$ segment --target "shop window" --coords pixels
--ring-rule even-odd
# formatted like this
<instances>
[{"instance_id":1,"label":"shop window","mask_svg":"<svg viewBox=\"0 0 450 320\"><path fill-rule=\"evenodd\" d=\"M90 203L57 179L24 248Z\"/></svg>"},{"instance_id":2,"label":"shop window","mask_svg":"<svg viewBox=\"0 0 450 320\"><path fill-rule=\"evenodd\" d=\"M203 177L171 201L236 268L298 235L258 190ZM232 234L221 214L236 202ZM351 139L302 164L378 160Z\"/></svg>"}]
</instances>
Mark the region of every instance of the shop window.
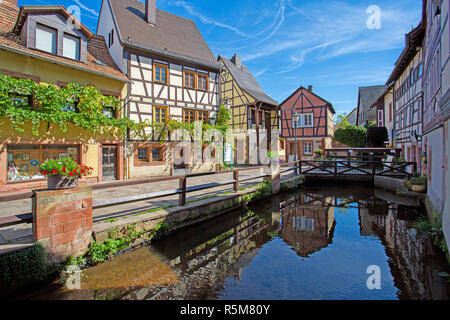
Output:
<instances>
[{"instance_id":1,"label":"shop window","mask_svg":"<svg viewBox=\"0 0 450 320\"><path fill-rule=\"evenodd\" d=\"M78 162L79 162L79 149L77 146L51 145L7 145L7 182L32 180L37 179L43 179L46 177L40 174L40 167L43 162L52 159L61 159L69 157Z\"/></svg>"}]
</instances>

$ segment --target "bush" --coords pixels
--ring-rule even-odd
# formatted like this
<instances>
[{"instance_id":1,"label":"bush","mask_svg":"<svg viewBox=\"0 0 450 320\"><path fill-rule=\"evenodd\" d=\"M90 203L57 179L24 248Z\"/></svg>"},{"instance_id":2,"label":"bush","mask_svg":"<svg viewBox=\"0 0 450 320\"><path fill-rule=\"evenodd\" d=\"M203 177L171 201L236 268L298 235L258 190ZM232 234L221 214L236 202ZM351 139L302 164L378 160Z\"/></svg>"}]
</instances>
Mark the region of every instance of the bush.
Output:
<instances>
[{"instance_id":1,"label":"bush","mask_svg":"<svg viewBox=\"0 0 450 320\"><path fill-rule=\"evenodd\" d=\"M58 265L51 266L47 262L45 248L40 244L38 243L33 246L22 251L2 256L0 256L0 288L4 289L11 288L18 286L25 286L40 281L45 280L58 270Z\"/></svg>"},{"instance_id":2,"label":"bush","mask_svg":"<svg viewBox=\"0 0 450 320\"><path fill-rule=\"evenodd\" d=\"M352 126L348 126L343 128L336 130L334 137L336 141L354 148L360 148L366 146L367 138L367 129L363 127Z\"/></svg>"}]
</instances>

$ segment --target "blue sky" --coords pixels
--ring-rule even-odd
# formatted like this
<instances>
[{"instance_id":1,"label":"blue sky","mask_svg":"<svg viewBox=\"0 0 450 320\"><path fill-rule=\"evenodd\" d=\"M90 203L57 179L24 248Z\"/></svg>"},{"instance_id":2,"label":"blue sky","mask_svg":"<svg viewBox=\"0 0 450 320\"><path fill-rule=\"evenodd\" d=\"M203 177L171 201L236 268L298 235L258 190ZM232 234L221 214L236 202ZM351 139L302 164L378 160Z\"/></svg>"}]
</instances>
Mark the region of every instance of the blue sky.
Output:
<instances>
[{"instance_id":1,"label":"blue sky","mask_svg":"<svg viewBox=\"0 0 450 320\"><path fill-rule=\"evenodd\" d=\"M405 44L404 35L419 23L421 16L422 0L371 0L344 0L232 0L222 1L200 0L157 0L157 8L194 20L215 55L219 54L230 57L237 53L253 73L265 91L280 103L301 85L305 86L312 85L315 92L333 104L337 113L350 112L357 104L358 87L363 86L384 84L391 72ZM95 32L102 0L19 0L19 5L41 5L56 4L65 6L78 5L81 10L81 22ZM381 29L371 29L366 26L370 15L367 10L370 5L377 5L381 11Z\"/></svg>"}]
</instances>

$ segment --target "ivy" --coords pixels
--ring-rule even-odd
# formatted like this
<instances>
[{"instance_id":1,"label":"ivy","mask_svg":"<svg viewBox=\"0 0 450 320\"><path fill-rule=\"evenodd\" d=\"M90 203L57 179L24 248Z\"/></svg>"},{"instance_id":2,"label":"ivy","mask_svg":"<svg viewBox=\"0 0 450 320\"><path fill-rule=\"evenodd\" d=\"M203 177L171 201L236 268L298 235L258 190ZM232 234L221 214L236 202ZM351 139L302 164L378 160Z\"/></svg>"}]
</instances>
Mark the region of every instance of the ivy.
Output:
<instances>
[{"instance_id":1,"label":"ivy","mask_svg":"<svg viewBox=\"0 0 450 320\"><path fill-rule=\"evenodd\" d=\"M33 135L39 136L39 128L42 122L46 122L50 125L57 124L62 132L67 132L67 123L71 123L76 126L87 130L93 133L104 133L119 129L119 134L124 136L128 130L139 136L143 136L143 129L149 125L145 122L135 122L126 117L122 117L118 119L105 117L103 113L104 107L110 107L118 111L120 101L115 97L105 96L92 86L81 86L75 83L71 83L59 89L56 85L40 84L28 79L17 79L10 76L0 75L0 116L7 117L10 121L12 128L20 132L24 132L24 125L26 121L30 121ZM32 103L28 103L28 99L32 99Z\"/></svg>"}]
</instances>

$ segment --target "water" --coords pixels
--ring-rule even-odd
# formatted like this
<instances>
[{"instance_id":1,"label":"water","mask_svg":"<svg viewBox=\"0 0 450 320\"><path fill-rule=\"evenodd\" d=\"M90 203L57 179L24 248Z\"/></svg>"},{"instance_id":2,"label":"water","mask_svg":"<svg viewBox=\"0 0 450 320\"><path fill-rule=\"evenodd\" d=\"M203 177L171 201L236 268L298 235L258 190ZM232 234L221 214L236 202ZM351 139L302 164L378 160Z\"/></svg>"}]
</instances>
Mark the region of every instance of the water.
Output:
<instances>
[{"instance_id":1,"label":"water","mask_svg":"<svg viewBox=\"0 0 450 320\"><path fill-rule=\"evenodd\" d=\"M360 185L338 185L333 186L307 185L297 192L273 197L260 203L179 232L150 246L137 249L115 258L104 264L85 270L81 283L81 290L71 291L56 283L22 298L35 299L227 299L236 300L259 299L279 300L339 300L343 299L362 300L449 299L449 286L437 273L444 271L449 271L442 254L434 249L426 238L417 231L416 219L424 214L423 209L410 207L390 194ZM369 290L367 280L374 273L367 274L368 266L377 266L380 271L380 289Z\"/></svg>"}]
</instances>

